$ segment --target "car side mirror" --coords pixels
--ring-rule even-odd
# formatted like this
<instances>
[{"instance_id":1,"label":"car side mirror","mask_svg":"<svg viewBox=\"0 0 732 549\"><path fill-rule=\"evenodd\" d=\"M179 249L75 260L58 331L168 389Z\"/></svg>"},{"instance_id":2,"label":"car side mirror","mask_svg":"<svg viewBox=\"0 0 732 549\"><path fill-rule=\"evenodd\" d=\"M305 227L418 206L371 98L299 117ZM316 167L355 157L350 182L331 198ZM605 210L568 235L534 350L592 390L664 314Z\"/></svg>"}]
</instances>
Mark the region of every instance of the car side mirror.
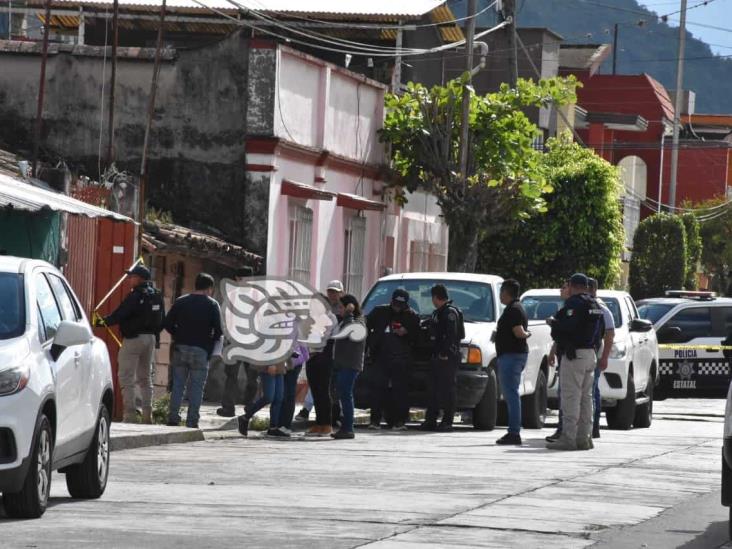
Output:
<instances>
[{"instance_id":1,"label":"car side mirror","mask_svg":"<svg viewBox=\"0 0 732 549\"><path fill-rule=\"evenodd\" d=\"M658 339L660 343L669 342L676 342L681 340L683 333L680 327L674 326L667 326L658 331Z\"/></svg>"},{"instance_id":2,"label":"car side mirror","mask_svg":"<svg viewBox=\"0 0 732 549\"><path fill-rule=\"evenodd\" d=\"M51 351L53 359L56 360L66 348L79 345L83 345L90 342L93 337L91 330L85 323L68 321L62 321L59 325L53 340Z\"/></svg>"},{"instance_id":3,"label":"car side mirror","mask_svg":"<svg viewBox=\"0 0 732 549\"><path fill-rule=\"evenodd\" d=\"M630 323L629 328L631 332L647 332L652 330L653 326L651 322L647 320L641 319L633 319ZM679 334L680 336L680 329Z\"/></svg>"}]
</instances>

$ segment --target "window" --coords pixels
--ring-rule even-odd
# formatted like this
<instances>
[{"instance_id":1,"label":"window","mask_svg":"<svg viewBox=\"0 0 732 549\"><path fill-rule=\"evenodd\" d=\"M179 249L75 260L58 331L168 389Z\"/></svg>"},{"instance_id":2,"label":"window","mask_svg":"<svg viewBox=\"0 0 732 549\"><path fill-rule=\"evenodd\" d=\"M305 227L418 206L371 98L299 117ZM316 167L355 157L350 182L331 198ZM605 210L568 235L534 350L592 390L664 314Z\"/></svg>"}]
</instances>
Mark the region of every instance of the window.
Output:
<instances>
[{"instance_id":1,"label":"window","mask_svg":"<svg viewBox=\"0 0 732 549\"><path fill-rule=\"evenodd\" d=\"M290 247L289 251L290 261L290 275L293 279L305 282L310 282L310 274L313 216L312 210L302 206L294 206L290 208L289 226L290 232Z\"/></svg>"},{"instance_id":2,"label":"window","mask_svg":"<svg viewBox=\"0 0 732 549\"><path fill-rule=\"evenodd\" d=\"M529 296L522 299L521 302L527 314L528 320L539 320L543 321L553 316L563 307L564 301L558 294L557 296Z\"/></svg>"},{"instance_id":3,"label":"window","mask_svg":"<svg viewBox=\"0 0 732 549\"><path fill-rule=\"evenodd\" d=\"M613 317L614 324L614 328L618 328L622 326L622 315L621 308L620 304L617 299L613 298L603 298L601 300L611 312Z\"/></svg>"},{"instance_id":4,"label":"window","mask_svg":"<svg viewBox=\"0 0 732 549\"><path fill-rule=\"evenodd\" d=\"M625 298L626 304L630 312L630 316L629 317L631 320L639 318L639 313L634 302L631 297L627 297Z\"/></svg>"},{"instance_id":5,"label":"window","mask_svg":"<svg viewBox=\"0 0 732 549\"><path fill-rule=\"evenodd\" d=\"M681 335L677 337L675 342L682 343L697 338L713 337L713 332L710 307L697 307L683 309L675 315L665 324L664 328L676 327L681 330Z\"/></svg>"},{"instance_id":6,"label":"window","mask_svg":"<svg viewBox=\"0 0 732 549\"><path fill-rule=\"evenodd\" d=\"M672 304L643 303L642 302L638 308L640 318L648 320L654 324L656 323L676 305Z\"/></svg>"},{"instance_id":7,"label":"window","mask_svg":"<svg viewBox=\"0 0 732 549\"><path fill-rule=\"evenodd\" d=\"M715 309L721 314L722 322L722 332L721 336L725 337L732 334L732 307L722 307L724 308Z\"/></svg>"},{"instance_id":8,"label":"window","mask_svg":"<svg viewBox=\"0 0 732 549\"><path fill-rule=\"evenodd\" d=\"M81 320L81 314L79 308L76 303L64 281L54 275L49 274L47 277L57 301L61 309L64 320L76 321Z\"/></svg>"},{"instance_id":9,"label":"window","mask_svg":"<svg viewBox=\"0 0 732 549\"><path fill-rule=\"evenodd\" d=\"M35 279L37 301L40 314L45 330L46 341L54 338L62 317L51 289L44 275L38 274Z\"/></svg>"},{"instance_id":10,"label":"window","mask_svg":"<svg viewBox=\"0 0 732 549\"><path fill-rule=\"evenodd\" d=\"M362 294L363 274L366 233L366 219L361 217L351 217L348 222L345 234L344 267L344 281L346 292L360 298Z\"/></svg>"},{"instance_id":11,"label":"window","mask_svg":"<svg viewBox=\"0 0 732 549\"><path fill-rule=\"evenodd\" d=\"M15 273L0 273L0 340L15 338L23 334L25 330L25 308L23 276Z\"/></svg>"},{"instance_id":12,"label":"window","mask_svg":"<svg viewBox=\"0 0 732 549\"><path fill-rule=\"evenodd\" d=\"M495 322L495 309L492 288L489 284L474 282L451 280L407 279L381 282L376 285L366 298L363 305L364 314L370 313L376 306L390 303L392 292L399 288L406 289L410 296L409 305L422 317L431 315L434 310L431 295L431 288L440 282L446 286L450 298L456 306L462 310L465 322Z\"/></svg>"}]
</instances>

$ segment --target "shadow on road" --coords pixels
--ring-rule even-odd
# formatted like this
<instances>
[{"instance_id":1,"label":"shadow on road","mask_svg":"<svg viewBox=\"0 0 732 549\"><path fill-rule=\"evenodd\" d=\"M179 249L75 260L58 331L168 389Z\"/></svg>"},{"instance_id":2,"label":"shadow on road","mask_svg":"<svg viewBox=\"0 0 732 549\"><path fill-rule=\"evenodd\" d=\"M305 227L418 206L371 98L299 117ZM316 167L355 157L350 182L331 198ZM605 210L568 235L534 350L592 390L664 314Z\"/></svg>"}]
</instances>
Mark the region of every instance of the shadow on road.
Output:
<instances>
[{"instance_id":1,"label":"shadow on road","mask_svg":"<svg viewBox=\"0 0 732 549\"><path fill-rule=\"evenodd\" d=\"M692 540L677 547L677 549L708 549L722 547L727 547L727 542L720 546L720 540L728 540L728 521L720 521L711 523L705 531L696 531L676 530L670 529L667 531L671 533L692 534L700 534Z\"/></svg>"}]
</instances>

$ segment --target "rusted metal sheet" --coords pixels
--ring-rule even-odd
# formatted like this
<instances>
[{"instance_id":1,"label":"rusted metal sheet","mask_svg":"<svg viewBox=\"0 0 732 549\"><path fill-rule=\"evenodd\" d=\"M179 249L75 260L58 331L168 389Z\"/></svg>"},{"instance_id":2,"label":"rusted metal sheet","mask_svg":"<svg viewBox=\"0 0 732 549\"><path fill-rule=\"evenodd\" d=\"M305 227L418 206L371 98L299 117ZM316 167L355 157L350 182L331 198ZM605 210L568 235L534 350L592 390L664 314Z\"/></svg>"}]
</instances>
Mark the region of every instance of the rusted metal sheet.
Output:
<instances>
[{"instance_id":1,"label":"rusted metal sheet","mask_svg":"<svg viewBox=\"0 0 732 549\"><path fill-rule=\"evenodd\" d=\"M68 255L68 261L64 269L64 273L81 303L87 315L90 319L94 305L94 283L96 270L97 248L97 220L79 216L68 216L67 225Z\"/></svg>"}]
</instances>

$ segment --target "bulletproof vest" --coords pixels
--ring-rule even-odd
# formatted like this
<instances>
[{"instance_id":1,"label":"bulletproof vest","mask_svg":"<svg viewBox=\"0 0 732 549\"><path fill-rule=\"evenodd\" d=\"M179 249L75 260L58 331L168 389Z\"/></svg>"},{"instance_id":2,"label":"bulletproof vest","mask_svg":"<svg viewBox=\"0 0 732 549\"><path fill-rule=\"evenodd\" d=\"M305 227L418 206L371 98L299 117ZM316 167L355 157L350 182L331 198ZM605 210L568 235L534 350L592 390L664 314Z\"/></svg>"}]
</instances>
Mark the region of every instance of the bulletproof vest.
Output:
<instances>
[{"instance_id":1,"label":"bulletproof vest","mask_svg":"<svg viewBox=\"0 0 732 549\"><path fill-rule=\"evenodd\" d=\"M163 304L163 297L160 291L152 287L147 287L140 291L138 330L142 332L153 333L160 333L164 319L163 314L164 309Z\"/></svg>"},{"instance_id":2,"label":"bulletproof vest","mask_svg":"<svg viewBox=\"0 0 732 549\"><path fill-rule=\"evenodd\" d=\"M602 336L602 332L604 323L602 310L595 299L586 294L581 294L577 296L581 303L574 309L576 327L573 332L572 343L577 348L593 348L597 346Z\"/></svg>"}]
</instances>

